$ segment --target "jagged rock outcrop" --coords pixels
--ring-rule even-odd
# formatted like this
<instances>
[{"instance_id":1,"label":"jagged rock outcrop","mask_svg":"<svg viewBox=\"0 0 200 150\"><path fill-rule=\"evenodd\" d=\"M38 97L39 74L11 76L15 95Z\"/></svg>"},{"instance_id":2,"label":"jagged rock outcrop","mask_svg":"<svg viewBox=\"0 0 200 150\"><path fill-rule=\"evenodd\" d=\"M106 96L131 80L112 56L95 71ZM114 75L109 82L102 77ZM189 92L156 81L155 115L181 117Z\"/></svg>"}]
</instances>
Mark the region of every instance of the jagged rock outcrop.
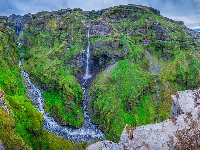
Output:
<instances>
[{"instance_id":1,"label":"jagged rock outcrop","mask_svg":"<svg viewBox=\"0 0 200 150\"><path fill-rule=\"evenodd\" d=\"M103 149L126 149L135 150L135 149L139 150L153 149L157 150L162 149L200 149L200 89L191 91L193 90L180 91L175 94L177 95L172 95L172 104L173 102L172 109L171 118L167 120L160 123L155 124L151 124L144 126L138 127L135 129L127 124L121 135L120 140L118 144L108 141L98 142L88 147L87 150L91 150L94 149L98 150Z\"/></svg>"}]
</instances>

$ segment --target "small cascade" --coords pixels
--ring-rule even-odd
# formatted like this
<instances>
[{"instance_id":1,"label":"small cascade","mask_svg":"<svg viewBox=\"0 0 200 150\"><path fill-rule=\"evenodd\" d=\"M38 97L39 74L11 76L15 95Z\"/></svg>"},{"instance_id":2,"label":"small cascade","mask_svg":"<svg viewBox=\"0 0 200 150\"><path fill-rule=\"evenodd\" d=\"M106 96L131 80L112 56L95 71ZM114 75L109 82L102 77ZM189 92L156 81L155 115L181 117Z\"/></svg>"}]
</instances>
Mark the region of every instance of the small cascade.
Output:
<instances>
[{"instance_id":1,"label":"small cascade","mask_svg":"<svg viewBox=\"0 0 200 150\"><path fill-rule=\"evenodd\" d=\"M86 62L86 67L85 76L82 78L86 80L92 77L93 76L89 74L89 67L90 61L89 63L90 59L90 43L89 36L90 26L87 26L88 30L87 31L87 39L88 43L87 48L87 53L86 57L87 55Z\"/></svg>"}]
</instances>

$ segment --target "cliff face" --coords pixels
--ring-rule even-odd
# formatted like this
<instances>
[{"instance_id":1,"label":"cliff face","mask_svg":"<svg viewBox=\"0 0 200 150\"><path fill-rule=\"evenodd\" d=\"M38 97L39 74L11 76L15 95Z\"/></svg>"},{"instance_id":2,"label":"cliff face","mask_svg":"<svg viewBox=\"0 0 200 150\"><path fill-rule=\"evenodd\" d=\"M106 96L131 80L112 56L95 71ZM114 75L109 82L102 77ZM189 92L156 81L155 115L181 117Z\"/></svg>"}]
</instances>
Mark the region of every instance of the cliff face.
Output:
<instances>
[{"instance_id":1,"label":"cliff face","mask_svg":"<svg viewBox=\"0 0 200 150\"><path fill-rule=\"evenodd\" d=\"M142 149L140 150L151 149L200 149L200 115L199 117L200 111L200 89L191 91L193 90L180 91L175 94L177 95L172 95L172 112L171 114L172 118L157 124L151 124L144 126L138 127L134 129L132 126L126 125L121 135L119 144L107 141L98 142L88 147L87 150L91 150L94 149L98 150L103 149L124 149L133 150L138 149L136 150Z\"/></svg>"}]
</instances>

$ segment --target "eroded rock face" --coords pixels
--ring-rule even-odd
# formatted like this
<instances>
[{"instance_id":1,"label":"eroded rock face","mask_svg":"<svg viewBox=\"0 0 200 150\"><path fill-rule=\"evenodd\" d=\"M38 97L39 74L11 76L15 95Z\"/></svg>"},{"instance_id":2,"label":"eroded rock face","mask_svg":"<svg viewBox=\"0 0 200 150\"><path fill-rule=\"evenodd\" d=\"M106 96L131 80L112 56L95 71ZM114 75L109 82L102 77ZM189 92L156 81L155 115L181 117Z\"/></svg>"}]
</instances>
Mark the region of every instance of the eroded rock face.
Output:
<instances>
[{"instance_id":1,"label":"eroded rock face","mask_svg":"<svg viewBox=\"0 0 200 150\"><path fill-rule=\"evenodd\" d=\"M167 120L160 123L154 124L150 124L145 126L137 127L134 131L134 128L128 125L127 125L122 133L120 138L120 142L116 145L116 143L110 143L109 141L105 141L96 143L88 147L87 150L93 148L97 150L104 149L121 149L136 150L134 149L141 150L152 149L156 150L165 149L200 149L200 88L194 91L190 90L178 92L177 91L176 95L172 95L172 100L173 104L172 107L171 118ZM111 144L106 144L104 143L109 143Z\"/></svg>"}]
</instances>

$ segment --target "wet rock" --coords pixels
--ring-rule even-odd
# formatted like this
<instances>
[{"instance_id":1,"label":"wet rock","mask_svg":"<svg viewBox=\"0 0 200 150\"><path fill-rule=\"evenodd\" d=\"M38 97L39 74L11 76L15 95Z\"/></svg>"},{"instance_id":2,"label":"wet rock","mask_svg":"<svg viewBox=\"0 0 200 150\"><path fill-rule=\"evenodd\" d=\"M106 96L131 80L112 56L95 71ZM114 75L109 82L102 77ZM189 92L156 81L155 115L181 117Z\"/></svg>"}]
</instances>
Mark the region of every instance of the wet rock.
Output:
<instances>
[{"instance_id":1,"label":"wet rock","mask_svg":"<svg viewBox=\"0 0 200 150\"><path fill-rule=\"evenodd\" d=\"M200 149L200 107L199 103L200 93L200 88L194 91L190 90L182 91L177 92L176 95L172 95L172 111L171 116L172 118L162 122L161 123L151 124L144 126L138 127L135 129L127 124L121 135L119 144L114 143L110 143L108 147L119 149L126 149L133 150L137 149L139 150L150 149L148 150L155 149ZM104 142L99 142L92 145L87 148L89 150L92 148L98 150L103 149L107 149L107 145L104 143L108 143L110 141L102 141Z\"/></svg>"},{"instance_id":2,"label":"wet rock","mask_svg":"<svg viewBox=\"0 0 200 150\"><path fill-rule=\"evenodd\" d=\"M75 53L73 54L73 58L69 63L71 67L76 67L81 68L85 66L86 55L85 57L86 54L84 49L83 51L82 51L79 53Z\"/></svg>"},{"instance_id":3,"label":"wet rock","mask_svg":"<svg viewBox=\"0 0 200 150\"><path fill-rule=\"evenodd\" d=\"M5 111L6 111L9 116L10 114L11 113L9 109L6 101L5 98L4 92L0 89L0 108L1 108Z\"/></svg>"}]
</instances>

